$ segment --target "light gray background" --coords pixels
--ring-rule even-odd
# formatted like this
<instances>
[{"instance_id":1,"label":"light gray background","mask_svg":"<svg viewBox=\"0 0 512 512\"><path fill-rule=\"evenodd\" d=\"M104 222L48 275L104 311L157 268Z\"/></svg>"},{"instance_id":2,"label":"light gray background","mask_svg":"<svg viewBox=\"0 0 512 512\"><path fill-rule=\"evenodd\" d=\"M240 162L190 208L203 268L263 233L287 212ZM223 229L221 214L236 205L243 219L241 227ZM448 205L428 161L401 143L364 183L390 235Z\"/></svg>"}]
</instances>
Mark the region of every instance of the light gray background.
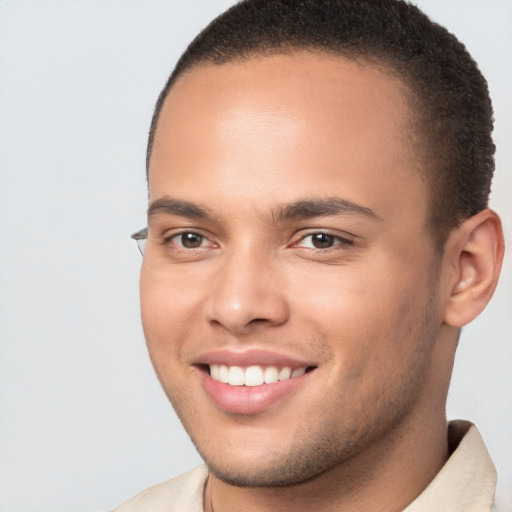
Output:
<instances>
[{"instance_id":1,"label":"light gray background","mask_svg":"<svg viewBox=\"0 0 512 512\"><path fill-rule=\"evenodd\" d=\"M90 512L107 510L144 487L174 475L200 462L160 389L147 358L139 319L137 282L140 257L129 235L145 224L146 195L144 169L146 134L155 98L183 47L212 17L233 2L226 0L163 1L102 0L0 0L0 501L0 512ZM506 258L502 281L490 308L462 334L448 407L449 416L473 419L479 426L500 472L499 503L512 505L512 249ZM497 171L492 204L502 215L508 240L512 244L512 0L422 0L419 5L463 40L488 78L496 112Z\"/></svg>"}]
</instances>

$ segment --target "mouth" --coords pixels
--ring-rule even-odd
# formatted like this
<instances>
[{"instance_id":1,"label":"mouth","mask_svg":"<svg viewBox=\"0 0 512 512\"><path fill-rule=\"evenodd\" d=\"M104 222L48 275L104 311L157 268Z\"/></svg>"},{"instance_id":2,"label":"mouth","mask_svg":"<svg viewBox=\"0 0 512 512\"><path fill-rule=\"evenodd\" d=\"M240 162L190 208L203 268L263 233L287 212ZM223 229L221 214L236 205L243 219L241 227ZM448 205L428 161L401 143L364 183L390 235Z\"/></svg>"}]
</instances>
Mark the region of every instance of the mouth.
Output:
<instances>
[{"instance_id":1,"label":"mouth","mask_svg":"<svg viewBox=\"0 0 512 512\"><path fill-rule=\"evenodd\" d=\"M195 365L200 377L204 391L213 404L224 412L247 415L260 413L270 409L272 405L279 403L282 407L287 397L291 397L298 392L318 367L308 362L272 352L255 350L247 350L240 352L228 350L222 350L204 355Z\"/></svg>"}]
</instances>

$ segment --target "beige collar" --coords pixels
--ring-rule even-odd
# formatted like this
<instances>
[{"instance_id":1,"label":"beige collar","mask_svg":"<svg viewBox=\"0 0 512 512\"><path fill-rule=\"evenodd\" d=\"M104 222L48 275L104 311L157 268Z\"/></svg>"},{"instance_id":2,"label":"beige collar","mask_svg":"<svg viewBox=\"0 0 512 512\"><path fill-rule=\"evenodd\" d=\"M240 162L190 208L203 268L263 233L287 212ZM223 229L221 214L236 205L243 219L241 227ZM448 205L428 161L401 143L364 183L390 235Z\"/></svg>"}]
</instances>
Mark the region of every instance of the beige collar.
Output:
<instances>
[{"instance_id":1,"label":"beige collar","mask_svg":"<svg viewBox=\"0 0 512 512\"><path fill-rule=\"evenodd\" d=\"M492 510L496 481L496 471L479 432L475 426L465 421L458 420L450 422L448 433L450 447L454 447L454 451L446 463L434 479L421 495L402 512L427 512L435 511L458 512L488 512Z\"/></svg>"}]
</instances>

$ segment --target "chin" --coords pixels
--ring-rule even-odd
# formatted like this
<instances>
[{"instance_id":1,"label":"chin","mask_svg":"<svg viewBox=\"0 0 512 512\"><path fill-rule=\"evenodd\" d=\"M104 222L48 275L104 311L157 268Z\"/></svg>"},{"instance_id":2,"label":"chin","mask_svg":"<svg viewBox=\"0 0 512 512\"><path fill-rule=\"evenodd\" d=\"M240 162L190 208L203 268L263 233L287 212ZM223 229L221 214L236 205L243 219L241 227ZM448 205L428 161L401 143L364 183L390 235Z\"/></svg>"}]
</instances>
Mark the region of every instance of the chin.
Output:
<instances>
[{"instance_id":1,"label":"chin","mask_svg":"<svg viewBox=\"0 0 512 512\"><path fill-rule=\"evenodd\" d=\"M205 462L211 474L225 483L236 487L261 488L270 488L287 487L300 485L312 480L332 470L353 456L367 441L358 435L355 440L350 435L343 439L335 439L331 432L324 435L305 435L299 444L296 439L291 439L287 446L281 446L282 450L273 449L252 451L246 448L232 454L228 448L221 453L211 448L204 450L194 442L198 451Z\"/></svg>"},{"instance_id":2,"label":"chin","mask_svg":"<svg viewBox=\"0 0 512 512\"><path fill-rule=\"evenodd\" d=\"M253 488L274 488L296 486L307 482L314 479L327 471L330 468L316 467L310 463L306 465L301 464L292 466L285 464L273 465L269 467L267 463L258 467L224 467L219 467L214 464L206 462L210 473L220 480L227 484L238 487Z\"/></svg>"}]
</instances>

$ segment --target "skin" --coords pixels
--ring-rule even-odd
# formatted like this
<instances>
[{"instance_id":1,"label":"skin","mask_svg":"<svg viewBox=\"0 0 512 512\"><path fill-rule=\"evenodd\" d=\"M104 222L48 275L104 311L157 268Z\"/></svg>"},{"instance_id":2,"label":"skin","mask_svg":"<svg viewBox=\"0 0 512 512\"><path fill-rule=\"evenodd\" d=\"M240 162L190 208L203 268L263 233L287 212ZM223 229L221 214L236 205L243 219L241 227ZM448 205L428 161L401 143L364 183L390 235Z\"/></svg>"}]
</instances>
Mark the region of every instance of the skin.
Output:
<instances>
[{"instance_id":1,"label":"skin","mask_svg":"<svg viewBox=\"0 0 512 512\"><path fill-rule=\"evenodd\" d=\"M402 510L428 485L447 458L445 401L460 326L477 315L492 294L495 271L484 281L482 258L466 247L479 234L475 247L498 247L488 261L500 260L499 219L489 210L452 233L443 256L436 251L428 225L427 188L411 138L412 120L402 84L379 68L341 58L302 52L215 66L206 63L181 76L167 98L158 124L149 171L150 214L148 218L149 233L141 276L142 321L151 358L163 388L210 470L204 508L220 510ZM242 351L250 349L274 350L315 366L291 394L256 414L232 414L215 405L202 386L204 371L196 363L209 351L219 349ZM341 199L361 208L292 216L289 205L310 200L322 205L330 198ZM182 232L198 233L197 247L184 248ZM169 202L169 198L202 208L203 216ZM313 234L326 233L329 247L315 248ZM484 297L476 306L474 286L480 283Z\"/></svg>"}]
</instances>

